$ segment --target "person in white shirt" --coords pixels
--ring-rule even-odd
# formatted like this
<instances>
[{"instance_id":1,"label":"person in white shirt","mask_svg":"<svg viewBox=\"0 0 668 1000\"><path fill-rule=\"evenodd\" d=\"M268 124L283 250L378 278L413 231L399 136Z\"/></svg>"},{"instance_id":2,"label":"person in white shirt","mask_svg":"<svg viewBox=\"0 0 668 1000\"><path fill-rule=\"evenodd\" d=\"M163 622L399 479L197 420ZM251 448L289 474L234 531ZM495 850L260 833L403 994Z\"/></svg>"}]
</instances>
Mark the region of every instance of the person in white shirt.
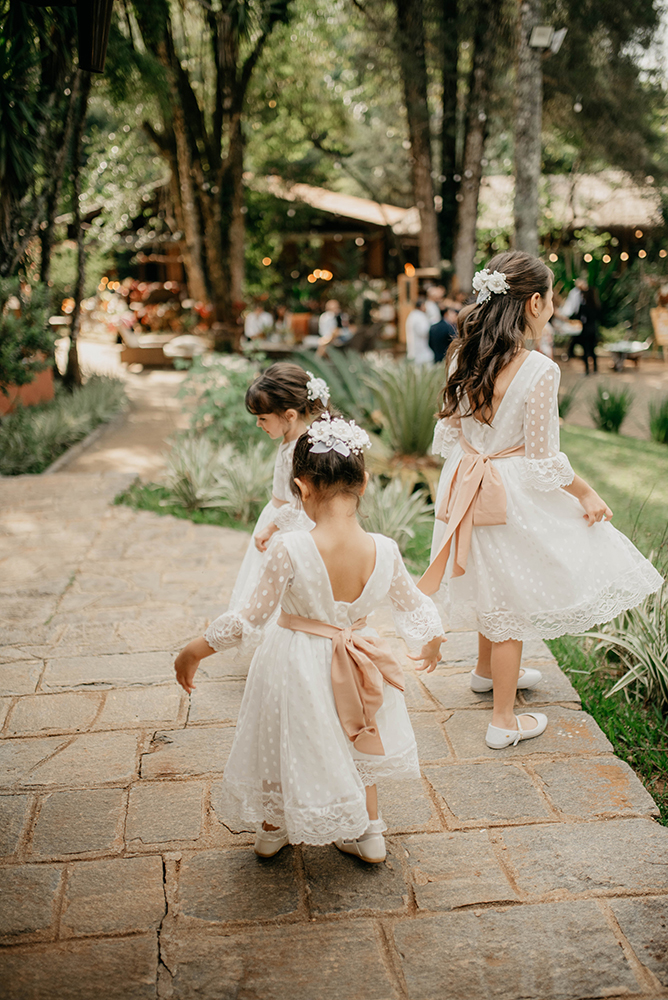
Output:
<instances>
[{"instance_id":1,"label":"person in white shirt","mask_svg":"<svg viewBox=\"0 0 668 1000\"><path fill-rule=\"evenodd\" d=\"M246 315L244 325L244 333L247 338L252 340L263 336L266 332L272 328L274 324L274 320L271 314L265 310L261 303L257 303L251 312Z\"/></svg>"},{"instance_id":2,"label":"person in white shirt","mask_svg":"<svg viewBox=\"0 0 668 1000\"><path fill-rule=\"evenodd\" d=\"M431 326L441 321L442 317L442 312L441 303L444 297L445 289L439 285L432 285L426 290L425 312Z\"/></svg>"},{"instance_id":3,"label":"person in white shirt","mask_svg":"<svg viewBox=\"0 0 668 1000\"><path fill-rule=\"evenodd\" d=\"M413 309L406 318L406 358L416 364L432 364L434 360L434 355L428 343L430 326L432 325L425 311L425 299L418 299Z\"/></svg>"},{"instance_id":4,"label":"person in white shirt","mask_svg":"<svg viewBox=\"0 0 668 1000\"><path fill-rule=\"evenodd\" d=\"M325 306L325 311L319 316L318 331L320 339L317 351L318 356L323 356L330 342L333 346L342 346L350 340L354 332L350 329L347 316L340 311L340 303L336 300L328 300Z\"/></svg>"}]
</instances>

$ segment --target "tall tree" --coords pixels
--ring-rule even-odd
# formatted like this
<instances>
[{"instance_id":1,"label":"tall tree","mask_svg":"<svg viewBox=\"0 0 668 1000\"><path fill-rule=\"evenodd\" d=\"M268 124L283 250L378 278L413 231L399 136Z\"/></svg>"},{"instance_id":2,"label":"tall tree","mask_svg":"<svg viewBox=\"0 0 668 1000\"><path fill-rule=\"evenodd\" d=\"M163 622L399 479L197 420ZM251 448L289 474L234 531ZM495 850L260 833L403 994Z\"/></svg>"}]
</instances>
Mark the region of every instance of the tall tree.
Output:
<instances>
[{"instance_id":1,"label":"tall tree","mask_svg":"<svg viewBox=\"0 0 668 1000\"><path fill-rule=\"evenodd\" d=\"M441 147L441 172L442 178L440 191L442 204L439 219L439 227L441 254L444 259L451 259L453 254L458 201L457 196L459 185L455 178L458 173L458 97L460 17L458 0L440 0L440 46L442 94Z\"/></svg>"},{"instance_id":2,"label":"tall tree","mask_svg":"<svg viewBox=\"0 0 668 1000\"><path fill-rule=\"evenodd\" d=\"M541 167L542 105L543 99L542 58L541 50L530 46L532 30L542 22L542 0L521 0L518 33L518 52L516 94L515 146L514 244L516 248L535 255L538 251L538 235L539 207L538 196Z\"/></svg>"}]
</instances>

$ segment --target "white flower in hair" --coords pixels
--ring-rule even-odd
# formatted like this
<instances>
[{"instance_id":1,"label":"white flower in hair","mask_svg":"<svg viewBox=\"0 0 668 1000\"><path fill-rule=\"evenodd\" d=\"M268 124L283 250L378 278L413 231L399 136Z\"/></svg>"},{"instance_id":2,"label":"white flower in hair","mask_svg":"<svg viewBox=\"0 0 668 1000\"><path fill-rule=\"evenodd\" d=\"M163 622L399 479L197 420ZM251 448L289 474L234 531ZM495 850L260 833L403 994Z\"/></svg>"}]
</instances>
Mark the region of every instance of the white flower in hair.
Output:
<instances>
[{"instance_id":1,"label":"white flower in hair","mask_svg":"<svg viewBox=\"0 0 668 1000\"><path fill-rule=\"evenodd\" d=\"M351 453L360 454L364 448L371 448L371 442L367 433L353 421L347 421L339 417L332 418L329 413L325 413L323 417L312 423L307 433L313 444L309 451L318 455L332 450L347 458Z\"/></svg>"},{"instance_id":2,"label":"white flower in hair","mask_svg":"<svg viewBox=\"0 0 668 1000\"><path fill-rule=\"evenodd\" d=\"M308 371L306 373L309 377L307 384L307 398L312 401L318 399L322 402L323 406L327 406L330 396L330 392L327 384L325 380L314 376L312 372Z\"/></svg>"},{"instance_id":3,"label":"white flower in hair","mask_svg":"<svg viewBox=\"0 0 668 1000\"><path fill-rule=\"evenodd\" d=\"M497 271L491 272L486 268L475 274L472 283L473 289L478 292L476 304L481 304L485 302L490 298L492 294L506 294L510 287L507 281L504 273Z\"/></svg>"}]
</instances>

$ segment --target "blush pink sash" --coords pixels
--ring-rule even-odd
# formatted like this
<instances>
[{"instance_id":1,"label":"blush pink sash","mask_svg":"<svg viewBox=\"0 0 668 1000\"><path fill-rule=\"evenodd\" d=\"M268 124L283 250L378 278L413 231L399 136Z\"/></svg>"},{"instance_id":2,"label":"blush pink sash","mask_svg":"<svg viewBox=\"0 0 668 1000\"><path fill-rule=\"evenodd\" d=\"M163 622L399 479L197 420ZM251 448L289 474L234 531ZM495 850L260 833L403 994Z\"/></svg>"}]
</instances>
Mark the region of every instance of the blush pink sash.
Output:
<instances>
[{"instance_id":1,"label":"blush pink sash","mask_svg":"<svg viewBox=\"0 0 668 1000\"><path fill-rule=\"evenodd\" d=\"M362 636L355 633L366 625L366 617L361 618L345 629L327 623L289 614L282 609L277 624L283 628L332 639L331 679L335 702L340 722L347 736L360 752L383 756L385 752L374 718L383 703L383 679L399 690L404 691L403 670L385 641L375 636Z\"/></svg>"},{"instance_id":2,"label":"blush pink sash","mask_svg":"<svg viewBox=\"0 0 668 1000\"><path fill-rule=\"evenodd\" d=\"M447 529L439 551L418 583L418 588L425 594L434 594L440 587L454 539L455 553L452 577L458 577L465 573L474 525L505 525L507 503L504 485L498 471L493 464L495 460L525 455L524 444L489 455L482 455L462 435L458 441L464 452L451 482L450 490L439 506L436 517L447 523Z\"/></svg>"}]
</instances>

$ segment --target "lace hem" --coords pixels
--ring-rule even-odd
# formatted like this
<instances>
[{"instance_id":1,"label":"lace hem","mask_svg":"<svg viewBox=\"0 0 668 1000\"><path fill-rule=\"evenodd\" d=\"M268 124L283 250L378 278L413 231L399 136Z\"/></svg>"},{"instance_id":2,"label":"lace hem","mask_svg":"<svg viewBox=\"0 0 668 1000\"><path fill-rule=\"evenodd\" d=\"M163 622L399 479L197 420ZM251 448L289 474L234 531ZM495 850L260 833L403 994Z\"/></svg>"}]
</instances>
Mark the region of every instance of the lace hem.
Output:
<instances>
[{"instance_id":1,"label":"lace hem","mask_svg":"<svg viewBox=\"0 0 668 1000\"><path fill-rule=\"evenodd\" d=\"M452 630L474 630L480 632L493 642L500 642L508 640L551 639L564 635L581 635L596 626L609 622L623 612L638 605L661 586L663 579L650 563L633 570L622 579L601 591L596 599L576 607L524 616L520 614L503 610L486 613L480 613L474 604L451 606L446 598L442 603L443 611Z\"/></svg>"},{"instance_id":2,"label":"lace hem","mask_svg":"<svg viewBox=\"0 0 668 1000\"><path fill-rule=\"evenodd\" d=\"M227 804L230 808L230 815L223 816L226 826L232 824L233 829L252 828L265 821L270 825L287 828L289 842L293 844L302 843L317 846L329 845L339 838L354 839L360 836L366 831L369 821L365 800L362 794L354 801L341 802L318 808L301 808L290 805L286 807L282 794L276 791L264 792L255 787L234 783L229 779L223 778L223 788L227 795Z\"/></svg>"},{"instance_id":3,"label":"lace hem","mask_svg":"<svg viewBox=\"0 0 668 1000\"><path fill-rule=\"evenodd\" d=\"M215 651L222 651L237 646L240 654L244 654L253 650L261 643L264 634L263 629L252 626L237 614L233 612L226 612L211 623L204 633L204 639Z\"/></svg>"},{"instance_id":4,"label":"lace hem","mask_svg":"<svg viewBox=\"0 0 668 1000\"><path fill-rule=\"evenodd\" d=\"M311 530L313 526L313 522L303 510L295 507L290 504L286 504L276 509L272 519L274 523L280 531Z\"/></svg>"},{"instance_id":5,"label":"lace hem","mask_svg":"<svg viewBox=\"0 0 668 1000\"><path fill-rule=\"evenodd\" d=\"M460 427L454 425L448 420L441 419L437 421L434 432L432 446L432 454L447 458L459 439L461 432Z\"/></svg>"},{"instance_id":6,"label":"lace hem","mask_svg":"<svg viewBox=\"0 0 668 1000\"><path fill-rule=\"evenodd\" d=\"M431 601L425 601L411 611L392 610L397 633L403 638L411 652L420 652L422 646L434 638L443 634L443 628L436 608Z\"/></svg>"},{"instance_id":7,"label":"lace hem","mask_svg":"<svg viewBox=\"0 0 668 1000\"><path fill-rule=\"evenodd\" d=\"M379 757L377 762L365 759L361 760L354 757L354 762L361 780L364 786L374 785L379 779L386 778L397 780L407 780L419 778L420 773L417 749L414 744L401 754L397 754L390 757Z\"/></svg>"},{"instance_id":8,"label":"lace hem","mask_svg":"<svg viewBox=\"0 0 668 1000\"><path fill-rule=\"evenodd\" d=\"M543 492L550 491L570 484L574 478L574 472L567 457L562 451L549 459L525 459L522 477L524 486Z\"/></svg>"}]
</instances>

